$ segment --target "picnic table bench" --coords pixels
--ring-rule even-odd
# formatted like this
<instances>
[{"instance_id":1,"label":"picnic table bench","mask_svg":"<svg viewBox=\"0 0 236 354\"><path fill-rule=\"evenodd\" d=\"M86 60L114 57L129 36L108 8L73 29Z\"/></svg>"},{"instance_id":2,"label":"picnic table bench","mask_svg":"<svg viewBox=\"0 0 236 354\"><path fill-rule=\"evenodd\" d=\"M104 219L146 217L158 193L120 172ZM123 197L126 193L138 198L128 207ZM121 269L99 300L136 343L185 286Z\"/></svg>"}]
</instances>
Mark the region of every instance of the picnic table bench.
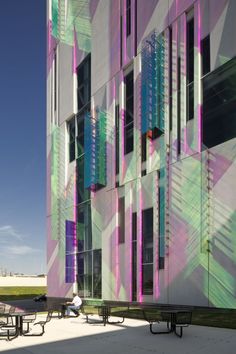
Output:
<instances>
[{"instance_id":1,"label":"picnic table bench","mask_svg":"<svg viewBox=\"0 0 236 354\"><path fill-rule=\"evenodd\" d=\"M104 301L97 304L93 304L90 302L83 301L83 303L81 307L81 311L86 317L86 322L89 323L99 322L104 324L104 326L107 324L120 324L124 322L125 316L125 312L127 312L129 308L129 303L124 303L112 301ZM89 317L95 315L94 314L98 315L101 319L102 320L91 319L91 317ZM111 322L110 317L121 317L121 319L112 321Z\"/></svg>"}]
</instances>

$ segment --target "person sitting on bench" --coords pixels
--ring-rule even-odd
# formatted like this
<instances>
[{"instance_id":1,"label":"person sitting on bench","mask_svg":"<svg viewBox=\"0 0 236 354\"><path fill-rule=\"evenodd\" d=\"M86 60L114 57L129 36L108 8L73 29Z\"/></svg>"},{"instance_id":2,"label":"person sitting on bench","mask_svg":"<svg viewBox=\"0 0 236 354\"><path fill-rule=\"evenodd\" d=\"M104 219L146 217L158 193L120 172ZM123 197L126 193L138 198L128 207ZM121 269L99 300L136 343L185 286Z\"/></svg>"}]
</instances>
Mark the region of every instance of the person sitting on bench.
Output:
<instances>
[{"instance_id":1,"label":"person sitting on bench","mask_svg":"<svg viewBox=\"0 0 236 354\"><path fill-rule=\"evenodd\" d=\"M73 298L72 302L67 302L66 305L66 315L68 316L70 315L70 311L73 311L78 317L79 315L79 310L81 306L82 302L81 298L79 297L77 293L73 293Z\"/></svg>"}]
</instances>

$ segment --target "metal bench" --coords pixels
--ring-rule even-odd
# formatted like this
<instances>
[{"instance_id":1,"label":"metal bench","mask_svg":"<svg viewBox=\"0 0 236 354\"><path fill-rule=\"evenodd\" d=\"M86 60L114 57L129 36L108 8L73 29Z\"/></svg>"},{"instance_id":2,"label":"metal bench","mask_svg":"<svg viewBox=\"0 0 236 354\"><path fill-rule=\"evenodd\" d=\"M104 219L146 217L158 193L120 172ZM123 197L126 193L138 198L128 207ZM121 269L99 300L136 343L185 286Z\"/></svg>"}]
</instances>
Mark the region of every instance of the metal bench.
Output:
<instances>
[{"instance_id":1,"label":"metal bench","mask_svg":"<svg viewBox=\"0 0 236 354\"><path fill-rule=\"evenodd\" d=\"M45 333L45 329L44 328L47 323L51 320L53 311L48 311L47 315L45 320L43 320L33 323L33 327L34 326L38 325L41 326L41 332L37 333L29 333L29 331L23 334L25 336L41 336Z\"/></svg>"},{"instance_id":2,"label":"metal bench","mask_svg":"<svg viewBox=\"0 0 236 354\"><path fill-rule=\"evenodd\" d=\"M27 324L27 328L25 333L28 333L29 331L29 326L32 322L33 324L36 319L36 317L37 313L35 313L37 312L33 313L29 315L24 316L22 320L24 326L24 324Z\"/></svg>"}]
</instances>

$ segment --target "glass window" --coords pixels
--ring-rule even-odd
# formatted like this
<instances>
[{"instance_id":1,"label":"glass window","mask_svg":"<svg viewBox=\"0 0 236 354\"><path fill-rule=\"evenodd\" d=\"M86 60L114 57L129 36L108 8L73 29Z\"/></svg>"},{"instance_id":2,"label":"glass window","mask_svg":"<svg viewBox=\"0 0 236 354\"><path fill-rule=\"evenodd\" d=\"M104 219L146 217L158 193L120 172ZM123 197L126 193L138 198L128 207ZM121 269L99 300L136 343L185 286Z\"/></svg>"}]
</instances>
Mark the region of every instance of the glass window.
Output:
<instances>
[{"instance_id":1,"label":"glass window","mask_svg":"<svg viewBox=\"0 0 236 354\"><path fill-rule=\"evenodd\" d=\"M66 229L65 238L65 272L66 270L65 278L65 282L68 283L73 283L75 280L75 254L76 250L75 245L75 240L76 234L75 223L74 221L66 220L65 225L65 231Z\"/></svg>"},{"instance_id":2,"label":"glass window","mask_svg":"<svg viewBox=\"0 0 236 354\"><path fill-rule=\"evenodd\" d=\"M132 301L137 301L137 214L138 213L134 212L132 214Z\"/></svg>"},{"instance_id":3,"label":"glass window","mask_svg":"<svg viewBox=\"0 0 236 354\"><path fill-rule=\"evenodd\" d=\"M78 110L82 109L85 106L90 102L91 90L91 57L92 56L88 55L79 66L77 69L77 73L78 93Z\"/></svg>"},{"instance_id":4,"label":"glass window","mask_svg":"<svg viewBox=\"0 0 236 354\"><path fill-rule=\"evenodd\" d=\"M77 155L78 157L84 153L84 117L82 116L78 116L77 119L77 139L76 137L77 143Z\"/></svg>"},{"instance_id":5,"label":"glass window","mask_svg":"<svg viewBox=\"0 0 236 354\"><path fill-rule=\"evenodd\" d=\"M193 119L194 117L194 82L193 82L188 85L187 86L187 117L189 117L189 119Z\"/></svg>"},{"instance_id":6,"label":"glass window","mask_svg":"<svg viewBox=\"0 0 236 354\"><path fill-rule=\"evenodd\" d=\"M191 18L187 23L187 120L190 120L194 118L194 18Z\"/></svg>"},{"instance_id":7,"label":"glass window","mask_svg":"<svg viewBox=\"0 0 236 354\"><path fill-rule=\"evenodd\" d=\"M142 281L143 295L152 295L153 293L153 264L143 264L142 267Z\"/></svg>"},{"instance_id":8,"label":"glass window","mask_svg":"<svg viewBox=\"0 0 236 354\"><path fill-rule=\"evenodd\" d=\"M236 58L234 58L210 73L203 78L203 141L204 147L210 148L236 137Z\"/></svg>"},{"instance_id":9,"label":"glass window","mask_svg":"<svg viewBox=\"0 0 236 354\"><path fill-rule=\"evenodd\" d=\"M126 36L128 37L131 33L131 0L126 0Z\"/></svg>"},{"instance_id":10,"label":"glass window","mask_svg":"<svg viewBox=\"0 0 236 354\"><path fill-rule=\"evenodd\" d=\"M116 174L119 174L119 105L116 105L115 110L115 133L116 155Z\"/></svg>"},{"instance_id":11,"label":"glass window","mask_svg":"<svg viewBox=\"0 0 236 354\"><path fill-rule=\"evenodd\" d=\"M119 210L118 229L119 227L119 241L118 239L119 244L124 243L125 241L125 198L123 197L121 198L119 198L118 206Z\"/></svg>"},{"instance_id":12,"label":"glass window","mask_svg":"<svg viewBox=\"0 0 236 354\"><path fill-rule=\"evenodd\" d=\"M210 72L210 35L208 35L203 39L202 39L201 43L202 61L202 72L203 76Z\"/></svg>"},{"instance_id":13,"label":"glass window","mask_svg":"<svg viewBox=\"0 0 236 354\"><path fill-rule=\"evenodd\" d=\"M194 81L194 18L191 18L187 23L187 83L190 83Z\"/></svg>"},{"instance_id":14,"label":"glass window","mask_svg":"<svg viewBox=\"0 0 236 354\"><path fill-rule=\"evenodd\" d=\"M136 242L132 242L132 301L137 301L137 242L135 241Z\"/></svg>"},{"instance_id":15,"label":"glass window","mask_svg":"<svg viewBox=\"0 0 236 354\"><path fill-rule=\"evenodd\" d=\"M141 160L142 162L146 161L147 150L146 146L147 144L146 133L145 133L143 134L142 135L142 140L141 149L142 147L141 156Z\"/></svg>"},{"instance_id":16,"label":"glass window","mask_svg":"<svg viewBox=\"0 0 236 354\"><path fill-rule=\"evenodd\" d=\"M92 229L91 210L91 206L90 201L86 203L80 204L77 208L77 224L78 246L78 288L81 294L86 297L101 298L102 292L101 276L102 268L101 253L101 249L92 250Z\"/></svg>"},{"instance_id":17,"label":"glass window","mask_svg":"<svg viewBox=\"0 0 236 354\"><path fill-rule=\"evenodd\" d=\"M102 251L100 250L97 250L93 251L93 298L101 298L102 296L102 284L101 280L102 270L102 256L101 258Z\"/></svg>"},{"instance_id":18,"label":"glass window","mask_svg":"<svg viewBox=\"0 0 236 354\"><path fill-rule=\"evenodd\" d=\"M73 117L68 123L69 142L69 162L71 162L75 160L75 120Z\"/></svg>"},{"instance_id":19,"label":"glass window","mask_svg":"<svg viewBox=\"0 0 236 354\"><path fill-rule=\"evenodd\" d=\"M89 201L88 203L84 203L78 206L77 209L77 227L78 243L78 247L79 251L90 250L92 249L92 236L91 215L91 206Z\"/></svg>"},{"instance_id":20,"label":"glass window","mask_svg":"<svg viewBox=\"0 0 236 354\"><path fill-rule=\"evenodd\" d=\"M102 296L102 286L101 279L102 271L101 250L96 250L94 251L82 252L78 254L78 288L79 292L83 294L84 297L101 298Z\"/></svg>"},{"instance_id":21,"label":"glass window","mask_svg":"<svg viewBox=\"0 0 236 354\"><path fill-rule=\"evenodd\" d=\"M121 14L120 19L120 67L122 67L123 57L123 40L122 35L123 37L123 30L122 32L123 26L123 18Z\"/></svg>"},{"instance_id":22,"label":"glass window","mask_svg":"<svg viewBox=\"0 0 236 354\"><path fill-rule=\"evenodd\" d=\"M130 124L125 127L125 137L124 135L125 141L125 154L127 154L133 151L133 123Z\"/></svg>"},{"instance_id":23,"label":"glass window","mask_svg":"<svg viewBox=\"0 0 236 354\"><path fill-rule=\"evenodd\" d=\"M153 294L153 208L151 208L142 211L142 275L142 293L145 295L149 295Z\"/></svg>"},{"instance_id":24,"label":"glass window","mask_svg":"<svg viewBox=\"0 0 236 354\"><path fill-rule=\"evenodd\" d=\"M125 153L126 154L130 152L133 151L133 107L134 109L133 100L133 88L134 90L133 81L133 71L132 71L126 76L125 77L125 114L124 131L125 147L124 145Z\"/></svg>"},{"instance_id":25,"label":"glass window","mask_svg":"<svg viewBox=\"0 0 236 354\"><path fill-rule=\"evenodd\" d=\"M83 291L84 291L84 273L85 269L84 264L84 253L79 253L77 259L78 275L78 288L80 292Z\"/></svg>"},{"instance_id":26,"label":"glass window","mask_svg":"<svg viewBox=\"0 0 236 354\"><path fill-rule=\"evenodd\" d=\"M78 288L79 292L84 294L82 295L85 297L91 297L92 295L92 252L90 251L91 252L86 252L78 254Z\"/></svg>"},{"instance_id":27,"label":"glass window","mask_svg":"<svg viewBox=\"0 0 236 354\"><path fill-rule=\"evenodd\" d=\"M164 269L165 263L165 256L164 258L165 252L165 189L164 184L162 178L165 176L162 176L163 172L163 168L162 170L157 172L158 176L158 181L159 185L158 190L158 264L158 269Z\"/></svg>"},{"instance_id":28,"label":"glass window","mask_svg":"<svg viewBox=\"0 0 236 354\"><path fill-rule=\"evenodd\" d=\"M172 129L172 77L173 79L172 74L172 27L170 27L169 30L169 130L171 133Z\"/></svg>"},{"instance_id":29,"label":"glass window","mask_svg":"<svg viewBox=\"0 0 236 354\"><path fill-rule=\"evenodd\" d=\"M56 111L57 107L57 54L55 50L54 55L54 111Z\"/></svg>"},{"instance_id":30,"label":"glass window","mask_svg":"<svg viewBox=\"0 0 236 354\"><path fill-rule=\"evenodd\" d=\"M76 163L77 163L76 183L77 199L77 204L81 203L90 199L90 191L84 187L84 155L82 155L77 159Z\"/></svg>"},{"instance_id":31,"label":"glass window","mask_svg":"<svg viewBox=\"0 0 236 354\"><path fill-rule=\"evenodd\" d=\"M177 100L177 155L180 155L181 151L181 59L182 58L178 57L178 81Z\"/></svg>"},{"instance_id":32,"label":"glass window","mask_svg":"<svg viewBox=\"0 0 236 354\"><path fill-rule=\"evenodd\" d=\"M134 212L132 214L132 240L135 241L137 240L137 214L138 213Z\"/></svg>"}]
</instances>

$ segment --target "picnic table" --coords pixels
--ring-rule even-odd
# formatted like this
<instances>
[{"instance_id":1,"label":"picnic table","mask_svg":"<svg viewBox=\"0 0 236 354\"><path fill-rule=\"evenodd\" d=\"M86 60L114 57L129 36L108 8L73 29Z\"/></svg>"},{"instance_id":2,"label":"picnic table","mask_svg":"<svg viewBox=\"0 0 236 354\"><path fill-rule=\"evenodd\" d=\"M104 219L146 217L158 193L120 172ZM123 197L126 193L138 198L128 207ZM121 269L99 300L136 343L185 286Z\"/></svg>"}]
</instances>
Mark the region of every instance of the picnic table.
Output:
<instances>
[{"instance_id":1,"label":"picnic table","mask_svg":"<svg viewBox=\"0 0 236 354\"><path fill-rule=\"evenodd\" d=\"M25 316L30 316L34 314L35 313L29 312L20 311L16 311L10 314L9 313L5 313L1 314L2 317L6 317L8 319L9 317L14 319L14 323L9 324L9 322L4 325L1 326L1 329L6 332L0 335L0 336L7 337L8 340L11 340L19 336L25 335L24 334L23 325Z\"/></svg>"},{"instance_id":2,"label":"picnic table","mask_svg":"<svg viewBox=\"0 0 236 354\"><path fill-rule=\"evenodd\" d=\"M82 311L86 316L86 319L87 323L103 323L105 327L106 324L120 324L124 322L124 317L122 317L122 320L112 321L109 320L109 319L112 315L111 309L113 308L117 308L117 306L104 304L100 304L102 305L97 305L93 307L97 309L97 312L98 316L102 318L101 320L92 319L87 316L93 314L92 312L86 312L86 310Z\"/></svg>"},{"instance_id":3,"label":"picnic table","mask_svg":"<svg viewBox=\"0 0 236 354\"><path fill-rule=\"evenodd\" d=\"M191 324L192 314L192 310L190 309L178 308L167 308L165 309L160 311L160 313L154 313L143 309L143 313L144 317L149 323L150 332L153 334L167 334L172 333L174 332L177 336L182 337L183 333L183 327L187 327ZM159 323L161 320L166 322L167 324L167 330L165 331L154 330L154 324Z\"/></svg>"}]
</instances>

